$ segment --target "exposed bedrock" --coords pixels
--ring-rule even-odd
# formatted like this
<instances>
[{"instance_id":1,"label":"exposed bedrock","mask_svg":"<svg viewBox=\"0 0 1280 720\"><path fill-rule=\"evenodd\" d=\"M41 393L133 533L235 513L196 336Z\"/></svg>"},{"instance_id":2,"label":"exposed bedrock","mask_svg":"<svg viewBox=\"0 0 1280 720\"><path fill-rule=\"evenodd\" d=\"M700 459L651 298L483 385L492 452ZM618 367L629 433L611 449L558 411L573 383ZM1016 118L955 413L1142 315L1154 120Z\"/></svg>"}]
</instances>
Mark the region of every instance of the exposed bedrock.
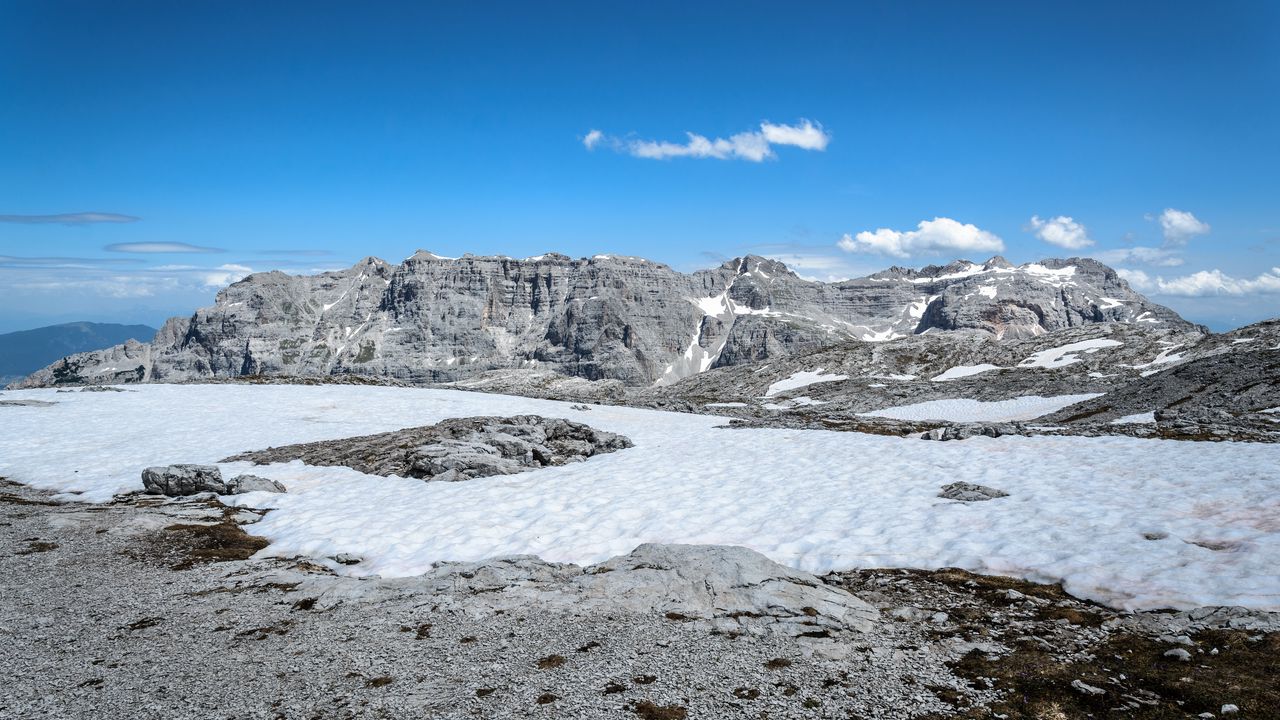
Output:
<instances>
[{"instance_id":1,"label":"exposed bedrock","mask_svg":"<svg viewBox=\"0 0 1280 720\"><path fill-rule=\"evenodd\" d=\"M223 462L245 461L263 464L300 460L309 465L348 467L367 474L420 478L425 480L456 481L495 475L507 475L534 469L581 461L593 456L631 447L631 441L624 436L596 430L587 425L562 419L528 415L507 417L488 416L446 419L434 425L365 436L300 444L243 453L227 458Z\"/></svg>"}]
</instances>

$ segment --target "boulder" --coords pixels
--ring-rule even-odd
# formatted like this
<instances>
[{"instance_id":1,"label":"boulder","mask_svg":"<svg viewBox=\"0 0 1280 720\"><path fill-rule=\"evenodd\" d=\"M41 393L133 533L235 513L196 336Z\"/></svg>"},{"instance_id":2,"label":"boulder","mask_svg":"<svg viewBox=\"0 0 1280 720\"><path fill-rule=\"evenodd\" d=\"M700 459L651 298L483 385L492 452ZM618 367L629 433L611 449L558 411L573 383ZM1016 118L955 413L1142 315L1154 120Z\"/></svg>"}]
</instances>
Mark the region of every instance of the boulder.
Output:
<instances>
[{"instance_id":1,"label":"boulder","mask_svg":"<svg viewBox=\"0 0 1280 720\"><path fill-rule=\"evenodd\" d=\"M259 491L277 493L287 492L287 488L277 481L251 474L242 474L231 479L227 484L228 492L232 494L238 494Z\"/></svg>"},{"instance_id":2,"label":"boulder","mask_svg":"<svg viewBox=\"0 0 1280 720\"><path fill-rule=\"evenodd\" d=\"M142 472L143 485L148 493L165 495L172 497L186 496L206 492L221 494L228 494L228 489L222 478L220 471L216 466L185 464L149 467Z\"/></svg>"}]
</instances>

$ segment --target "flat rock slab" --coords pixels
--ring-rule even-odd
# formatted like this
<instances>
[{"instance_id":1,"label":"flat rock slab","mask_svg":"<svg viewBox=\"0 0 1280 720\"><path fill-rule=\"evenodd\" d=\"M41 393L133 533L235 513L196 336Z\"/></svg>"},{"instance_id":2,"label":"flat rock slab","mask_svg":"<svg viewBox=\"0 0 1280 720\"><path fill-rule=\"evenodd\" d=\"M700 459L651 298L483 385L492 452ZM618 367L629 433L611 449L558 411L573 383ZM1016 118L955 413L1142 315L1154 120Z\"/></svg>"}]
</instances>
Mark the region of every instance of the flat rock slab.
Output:
<instances>
[{"instance_id":1,"label":"flat rock slab","mask_svg":"<svg viewBox=\"0 0 1280 720\"><path fill-rule=\"evenodd\" d=\"M359 437L300 444L243 453L227 458L223 462L247 461L262 464L299 460L314 466L344 466L367 474L418 478L426 480L456 481L488 476L512 474L541 467L562 465L634 446L625 436L596 430L587 425L562 419L530 415L508 417L485 416L447 419L433 425Z\"/></svg>"},{"instance_id":2,"label":"flat rock slab","mask_svg":"<svg viewBox=\"0 0 1280 720\"><path fill-rule=\"evenodd\" d=\"M877 610L847 591L827 585L813 575L775 563L759 553L743 547L710 545L644 544L629 553L589 567L549 562L534 556L517 556L473 562L442 563L424 576L352 584L336 578L321 579L319 607L366 595L432 595L432 604L481 615L534 608L550 611L659 614L672 621L690 621L724 633L819 639L845 634L869 632L880 618Z\"/></svg>"}]
</instances>

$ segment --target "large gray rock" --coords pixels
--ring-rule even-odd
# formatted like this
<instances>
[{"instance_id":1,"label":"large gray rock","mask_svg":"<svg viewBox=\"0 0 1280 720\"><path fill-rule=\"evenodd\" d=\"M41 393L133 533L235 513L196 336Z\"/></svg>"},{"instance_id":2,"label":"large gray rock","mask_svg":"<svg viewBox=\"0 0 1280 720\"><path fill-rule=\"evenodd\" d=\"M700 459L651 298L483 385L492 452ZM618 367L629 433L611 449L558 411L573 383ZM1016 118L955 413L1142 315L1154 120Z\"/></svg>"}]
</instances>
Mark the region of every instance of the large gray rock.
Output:
<instances>
[{"instance_id":1,"label":"large gray rock","mask_svg":"<svg viewBox=\"0 0 1280 720\"><path fill-rule=\"evenodd\" d=\"M434 604L476 614L534 609L657 614L675 622L697 622L721 632L782 635L817 639L845 633L865 632L879 619L878 611L849 592L826 584L814 576L779 564L747 548L729 546L644 544L629 553L590 567L547 562L534 556L519 556L464 563L441 563L424 576L383 581L363 587L336 585L320 603L334 604L353 593L398 591L407 594L430 593Z\"/></svg>"},{"instance_id":2,"label":"large gray rock","mask_svg":"<svg viewBox=\"0 0 1280 720\"><path fill-rule=\"evenodd\" d=\"M252 474L241 474L227 482L228 494L238 494L259 491L277 493L287 492L286 487L277 481Z\"/></svg>"},{"instance_id":3,"label":"large gray rock","mask_svg":"<svg viewBox=\"0 0 1280 720\"><path fill-rule=\"evenodd\" d=\"M220 470L215 466L188 464L174 464L176 465L148 467L142 471L142 479L145 490L149 493L174 497L192 495L204 492L211 492L225 495L228 491L227 485L223 482Z\"/></svg>"},{"instance_id":4,"label":"large gray rock","mask_svg":"<svg viewBox=\"0 0 1280 720\"><path fill-rule=\"evenodd\" d=\"M365 473L386 476L393 475L439 481L458 481L487 476L512 474L542 467L562 465L633 446L631 441L621 435L600 431L580 423L532 415L506 417L489 416L446 419L434 425L366 436L301 444L244 453L227 458L224 462L247 461L262 464L298 460L317 466L345 466Z\"/></svg>"},{"instance_id":5,"label":"large gray rock","mask_svg":"<svg viewBox=\"0 0 1280 720\"><path fill-rule=\"evenodd\" d=\"M215 377L369 375L418 383L458 381L498 370L534 368L592 380L614 379L628 385L670 384L708 369L808 352L847 340L880 340L939 330L973 330L999 337L1026 337L1089 323L1143 323L1186 329L1193 326L1134 292L1111 269L1087 259L1051 260L1015 267L996 257L981 266L966 261L914 270L894 268L869 277L837 283L805 281L776 261L751 255L687 275L639 258L604 256L576 260L556 253L525 259L466 256L452 260L421 251L396 266L371 257L346 270L302 277L275 272L255 274L221 291L215 305L167 322L149 345L133 343L66 358L17 384L22 387L75 383L175 381Z\"/></svg>"}]
</instances>

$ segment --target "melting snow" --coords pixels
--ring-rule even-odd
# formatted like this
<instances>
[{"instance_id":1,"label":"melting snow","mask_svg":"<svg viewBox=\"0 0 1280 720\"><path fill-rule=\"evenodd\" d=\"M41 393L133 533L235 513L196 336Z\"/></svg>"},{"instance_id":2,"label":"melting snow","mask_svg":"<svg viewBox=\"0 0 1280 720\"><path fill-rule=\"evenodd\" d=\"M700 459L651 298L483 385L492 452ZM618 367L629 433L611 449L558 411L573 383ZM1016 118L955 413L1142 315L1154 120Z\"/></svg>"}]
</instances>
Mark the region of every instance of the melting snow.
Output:
<instances>
[{"instance_id":1,"label":"melting snow","mask_svg":"<svg viewBox=\"0 0 1280 720\"><path fill-rule=\"evenodd\" d=\"M1073 343L1063 346L1035 353L1021 362L1018 366L1026 368L1036 367L1054 369L1064 367L1081 361L1076 353L1084 352L1091 353L1103 348L1121 346L1122 342L1104 338Z\"/></svg>"},{"instance_id":2,"label":"melting snow","mask_svg":"<svg viewBox=\"0 0 1280 720\"><path fill-rule=\"evenodd\" d=\"M860 567L957 567L1063 584L1073 594L1127 608L1236 605L1280 611L1280 445L1257 443L1197 443L1117 437L1000 437L941 443L854 433L779 429L718 429L724 418L597 405L590 424L631 437L637 447L565 466L454 484L369 476L340 467L221 465L224 475L250 471L287 484L288 494L246 494L227 501L274 509L248 530L272 540L264 555L326 557L343 551L366 558L357 566L334 566L340 572L402 577L427 571L433 562L532 553L557 562L593 563L629 551L642 542L722 543L747 546L785 564L813 572ZM53 407L0 407L0 475L44 488L85 492L77 500L104 501L115 491L137 490L142 467L177 462L209 463L243 450L371 433L436 422L446 417L527 413L574 417L567 403L448 390L345 386L145 385L133 392L56 394L53 390L13 392L14 397L56 401ZM939 501L939 485L965 480L1003 489L1010 497L972 505ZM1186 541L1231 541L1232 552L1217 552ZM1143 532L1168 532L1167 540L1148 541Z\"/></svg>"},{"instance_id":3,"label":"melting snow","mask_svg":"<svg viewBox=\"0 0 1280 720\"><path fill-rule=\"evenodd\" d=\"M846 380L848 376L841 374L823 374L823 368L818 368L814 371L799 371L784 379L771 384L763 397L773 397L778 394L787 391L805 387L817 383Z\"/></svg>"},{"instance_id":4,"label":"melting snow","mask_svg":"<svg viewBox=\"0 0 1280 720\"><path fill-rule=\"evenodd\" d=\"M953 367L938 375L931 379L936 382L947 381L975 375L993 370L1003 369L1000 366L984 363L971 366L959 366Z\"/></svg>"},{"instance_id":5,"label":"melting snow","mask_svg":"<svg viewBox=\"0 0 1280 720\"><path fill-rule=\"evenodd\" d=\"M1097 397L1102 394L1087 394L1044 397L1033 395L998 401L983 401L968 399L952 399L934 400L883 409L860 414L871 416L913 421L934 420L952 422L1008 422L1034 419L1057 411L1070 405Z\"/></svg>"}]
</instances>

